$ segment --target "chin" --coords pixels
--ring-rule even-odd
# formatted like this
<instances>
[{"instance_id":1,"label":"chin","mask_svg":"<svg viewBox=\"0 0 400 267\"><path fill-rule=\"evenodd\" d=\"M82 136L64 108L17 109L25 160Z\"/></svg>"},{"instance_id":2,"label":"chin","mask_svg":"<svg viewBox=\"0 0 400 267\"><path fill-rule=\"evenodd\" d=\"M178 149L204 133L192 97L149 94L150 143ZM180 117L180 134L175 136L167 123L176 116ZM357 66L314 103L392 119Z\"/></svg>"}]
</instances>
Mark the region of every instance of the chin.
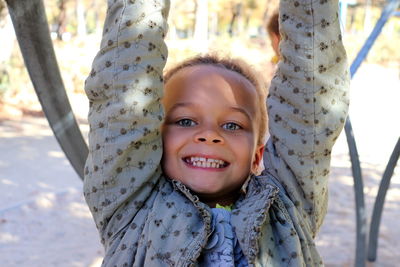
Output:
<instances>
[{"instance_id":1,"label":"chin","mask_svg":"<svg viewBox=\"0 0 400 267\"><path fill-rule=\"evenodd\" d=\"M218 193L218 189L217 191L216 186L211 185L207 186L201 185L201 186L185 183L181 181L184 184L194 192L197 194L216 194Z\"/></svg>"}]
</instances>

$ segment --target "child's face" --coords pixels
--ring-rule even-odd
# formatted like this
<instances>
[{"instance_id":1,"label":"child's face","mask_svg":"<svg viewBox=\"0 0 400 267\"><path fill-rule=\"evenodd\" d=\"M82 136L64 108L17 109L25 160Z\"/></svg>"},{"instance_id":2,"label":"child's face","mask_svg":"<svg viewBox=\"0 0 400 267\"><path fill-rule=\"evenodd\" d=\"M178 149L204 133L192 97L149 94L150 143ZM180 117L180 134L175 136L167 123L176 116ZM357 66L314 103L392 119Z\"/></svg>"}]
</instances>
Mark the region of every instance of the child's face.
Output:
<instances>
[{"instance_id":1,"label":"child's face","mask_svg":"<svg viewBox=\"0 0 400 267\"><path fill-rule=\"evenodd\" d=\"M198 194L202 198L223 198L232 194L236 194L250 173L255 172L262 157L263 146L258 144L258 124L260 120L256 90L250 82L239 74L235 72L209 65L199 65L184 68L172 76L165 86L165 93L163 101L166 115L163 131L163 169L170 178L180 181Z\"/></svg>"}]
</instances>

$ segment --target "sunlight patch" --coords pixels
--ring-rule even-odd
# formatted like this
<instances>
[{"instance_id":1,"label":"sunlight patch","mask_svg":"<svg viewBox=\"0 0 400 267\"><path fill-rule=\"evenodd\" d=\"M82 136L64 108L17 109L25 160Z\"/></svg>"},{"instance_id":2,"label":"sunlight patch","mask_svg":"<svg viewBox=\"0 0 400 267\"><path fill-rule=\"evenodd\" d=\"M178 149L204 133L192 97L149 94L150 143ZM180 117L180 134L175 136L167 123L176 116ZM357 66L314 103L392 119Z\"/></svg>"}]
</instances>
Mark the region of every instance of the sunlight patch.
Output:
<instances>
[{"instance_id":1,"label":"sunlight patch","mask_svg":"<svg viewBox=\"0 0 400 267\"><path fill-rule=\"evenodd\" d=\"M12 243L16 243L21 240L16 236L13 235L9 233L0 232L0 243L7 244Z\"/></svg>"},{"instance_id":2,"label":"sunlight patch","mask_svg":"<svg viewBox=\"0 0 400 267\"><path fill-rule=\"evenodd\" d=\"M86 218L91 219L92 217L90 212L86 204L76 202L72 202L68 207L68 210L72 216L79 218Z\"/></svg>"},{"instance_id":3,"label":"sunlight patch","mask_svg":"<svg viewBox=\"0 0 400 267\"><path fill-rule=\"evenodd\" d=\"M58 158L62 158L64 157L64 153L59 151L49 151L48 154L50 157Z\"/></svg>"}]
</instances>

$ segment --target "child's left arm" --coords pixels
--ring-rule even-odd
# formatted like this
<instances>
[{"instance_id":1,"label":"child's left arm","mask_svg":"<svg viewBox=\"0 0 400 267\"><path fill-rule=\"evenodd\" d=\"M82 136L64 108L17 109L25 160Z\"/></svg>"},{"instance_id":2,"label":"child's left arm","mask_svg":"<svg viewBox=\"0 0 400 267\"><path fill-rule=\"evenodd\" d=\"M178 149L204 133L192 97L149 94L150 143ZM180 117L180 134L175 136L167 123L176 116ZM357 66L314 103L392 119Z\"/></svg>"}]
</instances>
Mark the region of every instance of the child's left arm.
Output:
<instances>
[{"instance_id":1,"label":"child's left arm","mask_svg":"<svg viewBox=\"0 0 400 267\"><path fill-rule=\"evenodd\" d=\"M281 0L280 7L280 25L282 37L280 47L282 59L271 85L267 102L269 117L269 129L271 137L267 144L264 159L267 171L277 177L291 203L284 203L289 206L293 205L308 224L309 229L314 236L318 230L326 213L327 201L327 190L331 151L334 143L343 127L347 115L349 78L347 67L346 55L342 42L339 21L337 0L325 0L321 1L305 0L301 1L293 0Z\"/></svg>"}]
</instances>

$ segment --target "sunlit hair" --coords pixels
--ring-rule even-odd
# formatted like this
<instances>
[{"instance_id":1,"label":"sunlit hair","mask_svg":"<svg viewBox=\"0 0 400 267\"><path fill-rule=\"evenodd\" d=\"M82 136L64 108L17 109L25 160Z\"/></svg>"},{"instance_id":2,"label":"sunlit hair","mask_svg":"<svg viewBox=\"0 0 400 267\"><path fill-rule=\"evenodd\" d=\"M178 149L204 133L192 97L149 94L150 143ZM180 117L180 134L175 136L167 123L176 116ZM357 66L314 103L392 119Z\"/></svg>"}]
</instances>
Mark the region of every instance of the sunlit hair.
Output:
<instances>
[{"instance_id":1,"label":"sunlit hair","mask_svg":"<svg viewBox=\"0 0 400 267\"><path fill-rule=\"evenodd\" d=\"M185 68L190 67L201 65L210 65L235 72L239 74L248 80L254 87L256 91L258 98L258 108L260 116L259 134L258 139L258 144L264 144L267 127L266 93L265 83L262 79L262 75L258 74L249 64L244 61L240 59L230 58L222 58L217 55L213 54L208 54L194 57L183 61L167 71L164 75L164 82L165 84L169 81L171 77L179 71Z\"/></svg>"},{"instance_id":2,"label":"sunlit hair","mask_svg":"<svg viewBox=\"0 0 400 267\"><path fill-rule=\"evenodd\" d=\"M268 22L266 26L266 28L269 34L275 34L276 36L280 36L279 23L279 14L277 10L271 17Z\"/></svg>"}]
</instances>

